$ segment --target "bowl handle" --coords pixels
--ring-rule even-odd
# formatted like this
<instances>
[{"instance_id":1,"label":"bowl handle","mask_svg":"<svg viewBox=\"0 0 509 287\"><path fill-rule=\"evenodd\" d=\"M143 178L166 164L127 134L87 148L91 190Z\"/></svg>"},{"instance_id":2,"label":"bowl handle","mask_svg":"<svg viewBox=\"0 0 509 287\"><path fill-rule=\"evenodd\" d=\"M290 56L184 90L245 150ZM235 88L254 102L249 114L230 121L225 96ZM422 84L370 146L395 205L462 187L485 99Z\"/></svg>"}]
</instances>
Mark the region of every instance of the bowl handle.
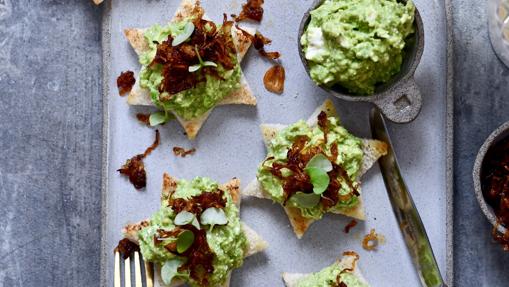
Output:
<instances>
[{"instance_id":1,"label":"bowl handle","mask_svg":"<svg viewBox=\"0 0 509 287\"><path fill-rule=\"evenodd\" d=\"M422 103L421 93L420 92L413 77L403 80L394 87L385 93L385 95L374 101L374 104L378 106L387 119L396 123L407 123L413 121L418 115L421 109Z\"/></svg>"}]
</instances>

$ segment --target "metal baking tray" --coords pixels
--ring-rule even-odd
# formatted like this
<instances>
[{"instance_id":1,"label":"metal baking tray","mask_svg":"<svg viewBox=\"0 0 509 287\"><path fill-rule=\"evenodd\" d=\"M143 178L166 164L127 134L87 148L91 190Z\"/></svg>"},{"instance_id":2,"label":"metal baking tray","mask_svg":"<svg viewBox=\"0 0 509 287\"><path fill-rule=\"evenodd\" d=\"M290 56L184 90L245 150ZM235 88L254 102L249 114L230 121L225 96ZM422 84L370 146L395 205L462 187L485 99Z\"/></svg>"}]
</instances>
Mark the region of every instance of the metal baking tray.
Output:
<instances>
[{"instance_id":1,"label":"metal baking tray","mask_svg":"<svg viewBox=\"0 0 509 287\"><path fill-rule=\"evenodd\" d=\"M123 29L129 27L144 27L170 20L180 1L113 0L104 7L103 28L103 80L104 90L102 236L102 286L113 286L113 250L121 236L122 226L148 217L158 209L163 171L180 178L192 178L196 176L208 176L222 183L233 177L241 178L243 188L255 177L257 167L266 154L259 128L260 123L277 123L288 124L308 117L328 96L309 79L300 61L297 46L297 34L302 16L312 4L312 0L265 0L265 16L258 29L274 41L268 49L282 52L282 60L287 77L284 95L273 95L263 88L262 75L271 65L251 50L243 64L243 69L258 101L258 106L222 106L214 110L195 141L190 142L176 122L160 127L161 144L145 161L148 178L146 191L136 191L129 182L116 171L126 159L141 152L153 142L154 130L143 126L135 119L135 114L146 110L127 106L125 98L117 96L116 79L121 71L130 70L138 72L139 66L136 55L123 36ZM360 267L371 286L419 286L419 281L393 214L378 167L377 165L363 177L363 196L366 204L367 220L345 235L343 228L351 219L336 215L326 215L324 219L313 224L301 240L297 240L281 207L266 200L250 199L243 201L242 219L265 238L271 244L265 252L246 259L242 268L234 271L230 286L282 286L281 273L285 271L298 272L315 272L329 265L346 250L353 250L361 254ZM424 53L414 77L422 93L423 103L422 111L416 120L406 125L391 124L389 127L402 172L422 217L442 273L446 278L448 285L452 287L452 164L453 108L450 29L450 6L447 0L415 0L424 22L426 41ZM371 104L349 102L333 99L344 125L357 136L369 137L368 113ZM221 21L223 13L239 13L243 0L203 0L202 4L212 19ZM372 227L387 239L375 252L367 252L361 248L361 239ZM196 155L184 158L175 157L171 150L174 146L197 147Z\"/></svg>"}]
</instances>

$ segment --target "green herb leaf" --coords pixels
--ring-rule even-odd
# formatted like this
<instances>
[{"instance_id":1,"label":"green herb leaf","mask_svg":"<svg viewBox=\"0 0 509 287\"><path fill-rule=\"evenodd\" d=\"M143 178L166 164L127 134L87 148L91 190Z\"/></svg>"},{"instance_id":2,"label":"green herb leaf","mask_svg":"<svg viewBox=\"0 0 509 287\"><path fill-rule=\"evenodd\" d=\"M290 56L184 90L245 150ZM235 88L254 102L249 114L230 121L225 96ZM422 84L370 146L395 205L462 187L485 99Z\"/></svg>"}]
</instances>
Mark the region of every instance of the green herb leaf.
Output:
<instances>
[{"instance_id":1,"label":"green herb leaf","mask_svg":"<svg viewBox=\"0 0 509 287\"><path fill-rule=\"evenodd\" d=\"M149 122L151 126L156 126L162 124L164 124L168 119L165 112L159 111L161 112L156 112L151 114L149 118Z\"/></svg>"},{"instance_id":2,"label":"green herb leaf","mask_svg":"<svg viewBox=\"0 0 509 287\"><path fill-rule=\"evenodd\" d=\"M194 214L184 210L177 214L174 220L174 224L180 226L188 224L190 224L196 217Z\"/></svg>"},{"instance_id":3,"label":"green herb leaf","mask_svg":"<svg viewBox=\"0 0 509 287\"><path fill-rule=\"evenodd\" d=\"M311 208L316 206L319 203L321 196L314 193L310 193L296 192L289 200L289 202L292 203L297 206L304 208Z\"/></svg>"},{"instance_id":4,"label":"green herb leaf","mask_svg":"<svg viewBox=\"0 0 509 287\"><path fill-rule=\"evenodd\" d=\"M307 164L306 167L308 168L313 167L321 169L327 172L331 171L333 168L331 163L328 158L324 155L320 153L320 154L315 155Z\"/></svg>"},{"instance_id":5,"label":"green herb leaf","mask_svg":"<svg viewBox=\"0 0 509 287\"><path fill-rule=\"evenodd\" d=\"M172 46L177 46L189 39L193 33L195 28L194 24L191 22L187 22L185 25L184 30L183 32L175 36L172 42Z\"/></svg>"},{"instance_id":6,"label":"green herb leaf","mask_svg":"<svg viewBox=\"0 0 509 287\"><path fill-rule=\"evenodd\" d=\"M200 223L199 222L196 216L195 215L194 219L193 219L191 224L197 228L197 229L201 229Z\"/></svg>"},{"instance_id":7,"label":"green herb leaf","mask_svg":"<svg viewBox=\"0 0 509 287\"><path fill-rule=\"evenodd\" d=\"M313 192L318 195L322 194L327 188L329 184L330 180L330 179L327 173L323 170L319 168L313 167L309 167L305 169L305 170L309 176L311 182L313 186Z\"/></svg>"},{"instance_id":8,"label":"green herb leaf","mask_svg":"<svg viewBox=\"0 0 509 287\"><path fill-rule=\"evenodd\" d=\"M228 223L228 220L223 210L219 208L216 208L212 207L207 209L202 213L200 218L200 222L205 225L211 225L211 229L216 225L224 225Z\"/></svg>"},{"instance_id":9,"label":"green herb leaf","mask_svg":"<svg viewBox=\"0 0 509 287\"><path fill-rule=\"evenodd\" d=\"M179 253L183 253L193 244L195 237L193 232L189 230L186 230L179 234L177 241L177 252Z\"/></svg>"},{"instance_id":10,"label":"green herb leaf","mask_svg":"<svg viewBox=\"0 0 509 287\"><path fill-rule=\"evenodd\" d=\"M169 286L174 277L175 277L179 274L178 269L182 264L183 263L180 259L176 258L175 258L164 263L161 269L161 276L164 283Z\"/></svg>"},{"instance_id":11,"label":"green herb leaf","mask_svg":"<svg viewBox=\"0 0 509 287\"><path fill-rule=\"evenodd\" d=\"M202 68L202 64L198 64L190 66L189 65L188 71L191 73L195 72L201 69Z\"/></svg>"},{"instance_id":12,"label":"green herb leaf","mask_svg":"<svg viewBox=\"0 0 509 287\"><path fill-rule=\"evenodd\" d=\"M211 61L204 61L202 65L205 66L217 67L217 64Z\"/></svg>"}]
</instances>

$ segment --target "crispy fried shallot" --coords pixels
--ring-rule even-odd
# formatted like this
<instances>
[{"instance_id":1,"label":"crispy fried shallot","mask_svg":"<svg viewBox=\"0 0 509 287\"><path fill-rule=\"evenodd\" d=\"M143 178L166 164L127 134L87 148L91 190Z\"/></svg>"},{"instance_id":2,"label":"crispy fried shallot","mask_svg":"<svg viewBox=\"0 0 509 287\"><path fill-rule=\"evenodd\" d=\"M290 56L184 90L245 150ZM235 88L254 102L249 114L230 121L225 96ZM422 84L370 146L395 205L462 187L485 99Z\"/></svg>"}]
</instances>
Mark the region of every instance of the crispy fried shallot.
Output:
<instances>
[{"instance_id":1,"label":"crispy fried shallot","mask_svg":"<svg viewBox=\"0 0 509 287\"><path fill-rule=\"evenodd\" d=\"M146 149L143 155L144 158L150 154L156 148L157 148L160 142L160 135L158 130L156 130L156 135L153 144Z\"/></svg>"},{"instance_id":2,"label":"crispy fried shallot","mask_svg":"<svg viewBox=\"0 0 509 287\"><path fill-rule=\"evenodd\" d=\"M178 146L174 147L173 148L173 152L175 156L178 156L183 158L187 156L187 155L191 155L195 153L196 152L196 148L192 148L188 150L185 149L181 147L176 147Z\"/></svg>"},{"instance_id":3,"label":"crispy fried shallot","mask_svg":"<svg viewBox=\"0 0 509 287\"><path fill-rule=\"evenodd\" d=\"M257 33L253 36L250 36L252 40L254 46L256 50L258 50L261 55L271 60L275 60L279 58L280 58L281 54L278 52L266 52L265 49L265 45L271 44L272 40L264 36L259 32L255 32Z\"/></svg>"},{"instance_id":4,"label":"crispy fried shallot","mask_svg":"<svg viewBox=\"0 0 509 287\"><path fill-rule=\"evenodd\" d=\"M349 287L342 281L341 280L341 274L338 274L337 279L336 277L336 282L333 283L332 287Z\"/></svg>"},{"instance_id":5,"label":"crispy fried shallot","mask_svg":"<svg viewBox=\"0 0 509 287\"><path fill-rule=\"evenodd\" d=\"M491 148L487 152L482 171L481 178L482 190L487 202L492 206L497 218L497 222L492 231L492 235L495 241L502 245L502 246L505 251L509 251L509 229L503 234L498 231L498 227L501 225L507 228L509 227L509 139L504 139Z\"/></svg>"},{"instance_id":6,"label":"crispy fried shallot","mask_svg":"<svg viewBox=\"0 0 509 287\"><path fill-rule=\"evenodd\" d=\"M135 188L139 190L146 187L146 172L144 166L142 153L133 157L127 160L125 164L118 170L121 174L128 176L129 180Z\"/></svg>"},{"instance_id":7,"label":"crispy fried shallot","mask_svg":"<svg viewBox=\"0 0 509 287\"><path fill-rule=\"evenodd\" d=\"M235 21L238 22L248 19L250 19L259 22L262 20L264 11L263 8L264 0L247 0L247 3L242 5L242 10L239 16L232 15Z\"/></svg>"},{"instance_id":8,"label":"crispy fried shallot","mask_svg":"<svg viewBox=\"0 0 509 287\"><path fill-rule=\"evenodd\" d=\"M269 91L275 93L280 94L284 91L285 73L285 69L279 64L275 64L266 72L263 80L265 88ZM236 28L241 31L244 35L252 41L254 48L258 51L260 55L270 60L274 61L280 58L281 54L277 51L273 52L267 52L264 47L269 44L271 44L272 40L264 36L260 32L256 32L254 36L242 29L237 25Z\"/></svg>"},{"instance_id":9,"label":"crispy fried shallot","mask_svg":"<svg viewBox=\"0 0 509 287\"><path fill-rule=\"evenodd\" d=\"M375 231L375 229L371 229L370 233L366 235L365 236L362 241L362 246L365 250L370 251L372 251L376 249L379 244L379 236Z\"/></svg>"},{"instance_id":10,"label":"crispy fried shallot","mask_svg":"<svg viewBox=\"0 0 509 287\"><path fill-rule=\"evenodd\" d=\"M278 64L276 64L267 71L265 75L263 80L265 88L269 91L274 93L279 94L283 93L284 89L285 77L285 71L284 67Z\"/></svg>"},{"instance_id":11,"label":"crispy fried shallot","mask_svg":"<svg viewBox=\"0 0 509 287\"><path fill-rule=\"evenodd\" d=\"M128 239L124 238L125 239L120 240L117 246L114 250L114 252L119 252L125 260L126 259L132 256L135 251L140 251L139 246Z\"/></svg>"},{"instance_id":12,"label":"crispy fried shallot","mask_svg":"<svg viewBox=\"0 0 509 287\"><path fill-rule=\"evenodd\" d=\"M225 14L223 24L219 29L214 22L205 20L200 17L193 21L194 27L194 31L187 42L174 46L172 45L173 39L170 34L167 40L158 44L156 55L151 65L162 65L163 80L159 88L160 94L165 95L161 100L168 100L173 95L185 90L193 88L199 83L205 81L205 73L221 79L216 67L210 66L204 67L198 71L190 72L188 67L199 64L203 61L210 61L222 66L226 70L231 70L235 68L236 50L231 34L231 29L233 25L233 21L228 21Z\"/></svg>"},{"instance_id":13,"label":"crispy fried shallot","mask_svg":"<svg viewBox=\"0 0 509 287\"><path fill-rule=\"evenodd\" d=\"M169 206L177 213L185 210L199 216L205 209L212 207L223 209L226 205L226 200L224 197L224 191L219 190L212 192L204 192L198 195L191 197L191 199L175 198L170 197L168 206Z\"/></svg>"},{"instance_id":14,"label":"crispy fried shallot","mask_svg":"<svg viewBox=\"0 0 509 287\"><path fill-rule=\"evenodd\" d=\"M198 229L192 225L186 225L182 228L192 231L195 239L193 243L182 255L187 258L186 262L181 266L179 267L178 271L181 272L188 270L191 278L198 282L199 286L208 286L208 276L214 272L214 268L213 264L214 258L214 254L208 244L205 229Z\"/></svg>"},{"instance_id":15,"label":"crispy fried shallot","mask_svg":"<svg viewBox=\"0 0 509 287\"><path fill-rule=\"evenodd\" d=\"M151 153L159 144L160 138L158 129L156 130L156 134L154 142L151 146L149 146L143 154L139 154L127 160L125 164L121 168L117 170L121 174L128 176L129 180L133 185L138 190L146 187L146 172L144 166L143 159Z\"/></svg>"},{"instance_id":16,"label":"crispy fried shallot","mask_svg":"<svg viewBox=\"0 0 509 287\"><path fill-rule=\"evenodd\" d=\"M273 41L268 38L264 36L259 32L257 32L253 35L244 30L237 25L236 24L236 28L241 31L244 35L245 37L249 38L252 42L254 47L259 53L261 55L266 58L270 60L275 60L280 58L281 54L278 52L267 52L265 51L264 46L269 44Z\"/></svg>"},{"instance_id":17,"label":"crispy fried shallot","mask_svg":"<svg viewBox=\"0 0 509 287\"><path fill-rule=\"evenodd\" d=\"M127 72L121 72L121 74L117 79L117 85L119 92L120 96L123 96L131 91L136 81L135 77L134 76L134 72L130 71L125 71Z\"/></svg>"},{"instance_id":18,"label":"crispy fried shallot","mask_svg":"<svg viewBox=\"0 0 509 287\"><path fill-rule=\"evenodd\" d=\"M348 234L352 228L353 228L359 223L354 219L353 219L345 226L344 231L344 232Z\"/></svg>"},{"instance_id":19,"label":"crispy fried shallot","mask_svg":"<svg viewBox=\"0 0 509 287\"><path fill-rule=\"evenodd\" d=\"M148 126L150 125L150 120L149 122L150 116L149 114L138 113L137 112L136 117L138 120L140 122Z\"/></svg>"},{"instance_id":20,"label":"crispy fried shallot","mask_svg":"<svg viewBox=\"0 0 509 287\"><path fill-rule=\"evenodd\" d=\"M355 258L353 262L352 263L352 267L350 268L346 268L342 270L341 271L341 272L337 275L335 283L334 281L331 286L334 287L349 287L342 281L341 276L342 274L346 273L350 273L354 271L356 267L356 264L360 257L356 252L352 251L347 251L343 253L343 256L354 256Z\"/></svg>"}]
</instances>

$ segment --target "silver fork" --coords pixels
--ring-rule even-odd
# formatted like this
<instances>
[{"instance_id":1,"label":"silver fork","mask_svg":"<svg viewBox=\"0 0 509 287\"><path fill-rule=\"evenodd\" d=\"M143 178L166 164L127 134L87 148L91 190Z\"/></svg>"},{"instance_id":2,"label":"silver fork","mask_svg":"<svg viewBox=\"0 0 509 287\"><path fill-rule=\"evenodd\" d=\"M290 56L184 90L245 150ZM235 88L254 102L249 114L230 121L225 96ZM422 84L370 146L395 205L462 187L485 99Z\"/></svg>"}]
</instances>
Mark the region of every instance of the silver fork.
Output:
<instances>
[{"instance_id":1,"label":"silver fork","mask_svg":"<svg viewBox=\"0 0 509 287\"><path fill-rule=\"evenodd\" d=\"M135 287L143 287L142 279L141 265L139 252L135 250L134 254L135 276ZM117 250L115 253L114 276L114 287L121 287L121 274L120 270L121 266L120 258L120 254ZM145 287L153 287L153 264L144 261L145 273ZM124 287L131 287L131 267L130 256L124 260Z\"/></svg>"}]
</instances>

